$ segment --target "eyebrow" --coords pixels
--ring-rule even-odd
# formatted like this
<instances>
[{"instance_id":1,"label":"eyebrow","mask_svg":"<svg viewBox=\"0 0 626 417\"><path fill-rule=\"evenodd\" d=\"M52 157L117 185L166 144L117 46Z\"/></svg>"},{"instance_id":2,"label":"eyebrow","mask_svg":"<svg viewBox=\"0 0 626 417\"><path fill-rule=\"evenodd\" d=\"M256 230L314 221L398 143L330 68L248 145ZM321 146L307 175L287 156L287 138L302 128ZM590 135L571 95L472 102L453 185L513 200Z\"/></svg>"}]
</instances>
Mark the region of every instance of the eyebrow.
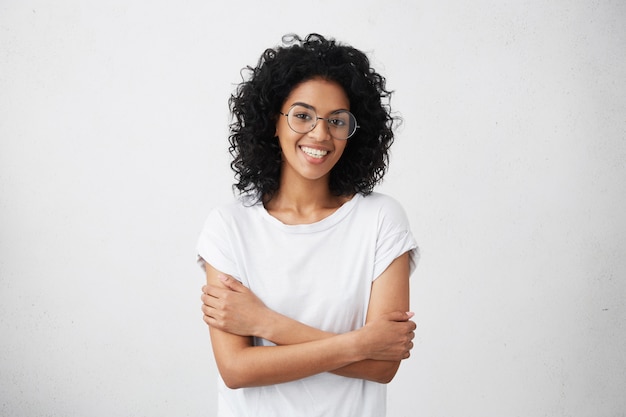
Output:
<instances>
[{"instance_id":1,"label":"eyebrow","mask_svg":"<svg viewBox=\"0 0 626 417\"><path fill-rule=\"evenodd\" d=\"M315 107L307 103L303 102L295 102L291 104L290 108L295 107L293 106L299 105L305 107L314 111L317 113L317 111ZM331 114L342 111L349 111L349 110L344 108L340 108L332 111L329 113Z\"/></svg>"}]
</instances>

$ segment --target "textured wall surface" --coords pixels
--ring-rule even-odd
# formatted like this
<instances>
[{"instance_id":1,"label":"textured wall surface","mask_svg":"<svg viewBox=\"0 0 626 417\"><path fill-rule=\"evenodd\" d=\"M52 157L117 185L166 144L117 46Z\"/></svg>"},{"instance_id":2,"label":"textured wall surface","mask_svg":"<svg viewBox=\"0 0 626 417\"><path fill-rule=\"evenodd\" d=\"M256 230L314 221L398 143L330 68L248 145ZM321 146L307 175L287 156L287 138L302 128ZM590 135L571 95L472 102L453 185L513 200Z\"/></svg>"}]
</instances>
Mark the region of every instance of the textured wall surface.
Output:
<instances>
[{"instance_id":1,"label":"textured wall surface","mask_svg":"<svg viewBox=\"0 0 626 417\"><path fill-rule=\"evenodd\" d=\"M0 415L72 417L127 416L212 416L216 405L216 372L198 305L203 276L195 262L195 242L208 208L232 198L227 140L228 98L244 65L254 64L264 48L278 44L283 33L321 32L367 51L396 94L391 103L404 119L393 148L391 168L381 189L403 202L422 250L422 260L412 280L412 302L418 324L416 347L389 388L389 417L622 416L626 407L626 223L626 60L626 6L620 1L523 2L499 1L451 2L367 1L271 2L55 1L0 2Z\"/></svg>"}]
</instances>

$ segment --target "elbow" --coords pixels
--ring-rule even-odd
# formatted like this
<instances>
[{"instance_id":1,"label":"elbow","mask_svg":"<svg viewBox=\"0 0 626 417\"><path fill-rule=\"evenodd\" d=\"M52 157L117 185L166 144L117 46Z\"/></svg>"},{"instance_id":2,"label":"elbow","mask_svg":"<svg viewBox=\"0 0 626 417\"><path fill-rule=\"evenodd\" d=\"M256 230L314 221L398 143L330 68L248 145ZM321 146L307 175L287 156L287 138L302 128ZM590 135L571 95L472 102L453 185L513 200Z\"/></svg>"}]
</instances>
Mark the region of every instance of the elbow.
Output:
<instances>
[{"instance_id":1,"label":"elbow","mask_svg":"<svg viewBox=\"0 0 626 417\"><path fill-rule=\"evenodd\" d=\"M250 361L245 353L245 349L240 350L234 350L230 351L226 354L216 355L216 363L221 379L226 387L234 390L242 388L252 387L264 385L263 374L255 364L254 360Z\"/></svg>"},{"instance_id":2,"label":"elbow","mask_svg":"<svg viewBox=\"0 0 626 417\"><path fill-rule=\"evenodd\" d=\"M390 376L387 376L378 378L375 382L379 383L380 384L389 384L393 379L394 375Z\"/></svg>"},{"instance_id":3,"label":"elbow","mask_svg":"<svg viewBox=\"0 0 626 417\"><path fill-rule=\"evenodd\" d=\"M253 386L247 375L246 371L235 368L229 368L227 369L220 369L220 375L224 383L228 388L233 390Z\"/></svg>"},{"instance_id":4,"label":"elbow","mask_svg":"<svg viewBox=\"0 0 626 417\"><path fill-rule=\"evenodd\" d=\"M223 363L218 363L218 370L222 380L225 385L230 389L238 389L243 388L249 386L245 378L245 372L236 366L231 366L227 364Z\"/></svg>"},{"instance_id":5,"label":"elbow","mask_svg":"<svg viewBox=\"0 0 626 417\"><path fill-rule=\"evenodd\" d=\"M227 387L234 390L243 388L256 387L269 384L264 378L253 370L245 366L241 366L241 364L237 364L229 367L218 367L219 372L222 380Z\"/></svg>"},{"instance_id":6,"label":"elbow","mask_svg":"<svg viewBox=\"0 0 626 417\"><path fill-rule=\"evenodd\" d=\"M399 369L400 362L389 362L386 366L379 371L374 379L375 382L382 384L389 384L394 378L397 373L398 367Z\"/></svg>"},{"instance_id":7,"label":"elbow","mask_svg":"<svg viewBox=\"0 0 626 417\"><path fill-rule=\"evenodd\" d=\"M395 375L395 374L391 375L383 375L378 377L373 381L381 384L389 384L393 379Z\"/></svg>"},{"instance_id":8,"label":"elbow","mask_svg":"<svg viewBox=\"0 0 626 417\"><path fill-rule=\"evenodd\" d=\"M238 381L237 378L228 378L223 375L222 376L222 380L223 380L225 385L230 389L234 390L238 389L243 388L246 386L240 382L242 381Z\"/></svg>"}]
</instances>

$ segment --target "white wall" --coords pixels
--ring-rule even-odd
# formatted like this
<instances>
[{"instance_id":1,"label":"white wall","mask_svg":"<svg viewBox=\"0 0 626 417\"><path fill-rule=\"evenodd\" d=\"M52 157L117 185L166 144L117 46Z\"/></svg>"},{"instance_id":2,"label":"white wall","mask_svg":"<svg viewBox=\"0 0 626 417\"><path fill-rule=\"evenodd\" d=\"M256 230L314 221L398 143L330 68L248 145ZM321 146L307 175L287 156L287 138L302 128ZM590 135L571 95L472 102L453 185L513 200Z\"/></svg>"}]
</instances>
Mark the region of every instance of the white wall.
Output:
<instances>
[{"instance_id":1,"label":"white wall","mask_svg":"<svg viewBox=\"0 0 626 417\"><path fill-rule=\"evenodd\" d=\"M195 240L209 206L232 198L226 139L228 118L226 102L244 64L254 64L263 48L277 44L284 33L319 31L371 52L374 63L397 92L393 103L405 120L394 148L391 170L381 190L397 197L405 206L422 249L422 262L412 281L412 303L420 325L412 358L405 362L389 390L390 416L468 417L503 416L622 416L626 411L626 228L624 216L626 168L626 6L620 1L505 2L500 1L448 2L370 1L267 2L147 1L3 1L0 11L0 416L212 416L214 411L216 373L199 307L199 290L204 278L195 264Z\"/></svg>"}]
</instances>

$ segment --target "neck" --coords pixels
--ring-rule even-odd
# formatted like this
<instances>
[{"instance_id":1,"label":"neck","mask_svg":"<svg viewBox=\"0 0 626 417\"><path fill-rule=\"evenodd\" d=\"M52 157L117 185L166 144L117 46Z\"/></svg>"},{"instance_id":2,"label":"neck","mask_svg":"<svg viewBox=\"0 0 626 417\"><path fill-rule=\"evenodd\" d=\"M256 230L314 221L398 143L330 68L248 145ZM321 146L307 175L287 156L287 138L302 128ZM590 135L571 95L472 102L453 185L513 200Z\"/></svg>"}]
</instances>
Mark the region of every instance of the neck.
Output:
<instances>
[{"instance_id":1,"label":"neck","mask_svg":"<svg viewBox=\"0 0 626 417\"><path fill-rule=\"evenodd\" d=\"M266 210L275 217L287 224L299 224L316 222L326 217L351 198L350 197L340 196L335 196L329 191L328 180L311 180L290 178L288 181L282 178L280 187L276 194L268 201L265 204Z\"/></svg>"},{"instance_id":2,"label":"neck","mask_svg":"<svg viewBox=\"0 0 626 417\"><path fill-rule=\"evenodd\" d=\"M314 210L320 207L328 207L330 203L336 199L336 196L332 195L329 188L327 179L323 181L318 180L312 181L304 179L299 179L291 178L288 180L281 178L281 183L277 192L274 196L268 203L270 205L294 209L300 211Z\"/></svg>"}]
</instances>

